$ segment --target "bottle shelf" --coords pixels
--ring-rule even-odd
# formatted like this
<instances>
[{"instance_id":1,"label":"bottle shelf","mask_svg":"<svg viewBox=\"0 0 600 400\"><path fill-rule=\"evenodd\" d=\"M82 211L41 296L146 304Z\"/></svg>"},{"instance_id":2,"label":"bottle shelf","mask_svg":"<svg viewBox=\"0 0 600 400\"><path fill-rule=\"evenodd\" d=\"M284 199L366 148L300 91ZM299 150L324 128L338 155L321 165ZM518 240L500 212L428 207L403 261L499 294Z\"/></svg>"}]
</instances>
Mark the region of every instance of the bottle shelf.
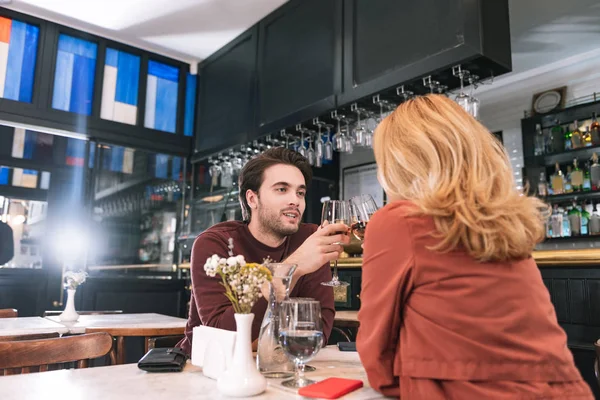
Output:
<instances>
[{"instance_id":1,"label":"bottle shelf","mask_svg":"<svg viewBox=\"0 0 600 400\"><path fill-rule=\"evenodd\" d=\"M545 239L542 243L560 243L578 241L600 241L600 235L586 235L582 236L575 236L563 237L549 238Z\"/></svg>"},{"instance_id":2,"label":"bottle shelf","mask_svg":"<svg viewBox=\"0 0 600 400\"><path fill-rule=\"evenodd\" d=\"M566 163L572 163L574 158L578 158L580 165L583 165L584 160L587 160L591 158L593 154L597 152L600 153L600 145L596 145L594 146L584 147L551 154L547 154L539 156L535 156L536 160L537 159L543 160L543 164L547 165L547 166L556 164L558 162L559 164Z\"/></svg>"},{"instance_id":3,"label":"bottle shelf","mask_svg":"<svg viewBox=\"0 0 600 400\"><path fill-rule=\"evenodd\" d=\"M577 201L587 200L594 199L600 199L600 190L593 191L588 191L567 193L558 195L551 195L541 198L548 203L553 204L565 202L570 200Z\"/></svg>"}]
</instances>

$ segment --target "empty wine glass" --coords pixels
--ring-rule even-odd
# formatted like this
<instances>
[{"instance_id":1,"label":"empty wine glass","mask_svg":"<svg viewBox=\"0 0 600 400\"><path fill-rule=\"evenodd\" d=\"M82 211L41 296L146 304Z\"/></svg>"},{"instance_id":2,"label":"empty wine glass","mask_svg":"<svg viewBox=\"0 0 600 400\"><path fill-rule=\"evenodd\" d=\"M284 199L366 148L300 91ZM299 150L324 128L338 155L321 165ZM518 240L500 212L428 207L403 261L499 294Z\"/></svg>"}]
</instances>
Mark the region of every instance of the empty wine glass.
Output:
<instances>
[{"instance_id":1,"label":"empty wine glass","mask_svg":"<svg viewBox=\"0 0 600 400\"><path fill-rule=\"evenodd\" d=\"M351 226L350 224L352 234L360 241L363 241L368 222L372 216L377 210L378 208L372 196L367 194L355 196L350 199Z\"/></svg>"},{"instance_id":2,"label":"empty wine glass","mask_svg":"<svg viewBox=\"0 0 600 400\"><path fill-rule=\"evenodd\" d=\"M304 144L304 134L305 133L301 132L300 144L297 150L298 153L305 157L307 156L307 149Z\"/></svg>"},{"instance_id":3,"label":"empty wine glass","mask_svg":"<svg viewBox=\"0 0 600 400\"><path fill-rule=\"evenodd\" d=\"M366 110L359 108L355 102L350 108L356 113L357 117L356 125L353 132L354 139L356 146L365 146L365 138L366 130L364 126L361 121L361 113L364 113Z\"/></svg>"},{"instance_id":4,"label":"empty wine glass","mask_svg":"<svg viewBox=\"0 0 600 400\"><path fill-rule=\"evenodd\" d=\"M324 144L324 149L323 158L328 161L333 160L333 144L331 140L331 130L334 126L327 124L325 126L327 134L327 139Z\"/></svg>"},{"instance_id":5,"label":"empty wine glass","mask_svg":"<svg viewBox=\"0 0 600 400\"><path fill-rule=\"evenodd\" d=\"M296 374L294 378L286 381L281 382L283 386L291 388L300 388L315 383L315 382L304 377L304 366L306 362L311 360L319 351L324 344L324 337L322 328L321 309L320 302L315 300L301 299L300 300L290 299L282 302L280 307L279 316L279 334L280 342L285 353L296 365Z\"/></svg>"},{"instance_id":6,"label":"empty wine glass","mask_svg":"<svg viewBox=\"0 0 600 400\"><path fill-rule=\"evenodd\" d=\"M344 121L346 125L345 134L343 131L342 133L344 140L344 152L349 153L347 154L352 154L354 149L354 139L350 131L349 119L345 118Z\"/></svg>"},{"instance_id":7,"label":"empty wine glass","mask_svg":"<svg viewBox=\"0 0 600 400\"><path fill-rule=\"evenodd\" d=\"M475 75L471 75L469 78L469 82L471 86L471 92L469 98L469 107L471 115L476 119L479 119L480 102L474 95L474 91L476 88L479 77Z\"/></svg>"},{"instance_id":8,"label":"empty wine glass","mask_svg":"<svg viewBox=\"0 0 600 400\"><path fill-rule=\"evenodd\" d=\"M324 142L322 138L322 126L325 124L319 121L315 121L317 126L317 130L316 139L314 142L315 146L315 153L317 158L321 158L322 159L324 155Z\"/></svg>"},{"instance_id":9,"label":"empty wine glass","mask_svg":"<svg viewBox=\"0 0 600 400\"><path fill-rule=\"evenodd\" d=\"M341 121L344 117L341 115L337 115L337 112L334 117L337 121L337 130L332 139L333 143L333 150L340 152L344 152L345 150L345 140L344 136L341 131Z\"/></svg>"},{"instance_id":10,"label":"empty wine glass","mask_svg":"<svg viewBox=\"0 0 600 400\"><path fill-rule=\"evenodd\" d=\"M308 138L307 138L309 145L306 156L310 165L312 166L315 164L315 160L316 156L315 151L313 148L313 138L312 134L313 132L309 130L305 130L308 134Z\"/></svg>"},{"instance_id":11,"label":"empty wine glass","mask_svg":"<svg viewBox=\"0 0 600 400\"><path fill-rule=\"evenodd\" d=\"M348 225L350 216L349 206L348 202L339 200L328 200L323 203L321 222L322 226L325 222L334 223L340 223ZM332 280L328 282L321 282L322 285L335 287L342 286L348 286L348 282L340 281L339 279L337 267L337 259L334 262L334 270ZM340 232L339 233L345 234L348 232ZM333 243L338 244L342 245L342 243Z\"/></svg>"}]
</instances>

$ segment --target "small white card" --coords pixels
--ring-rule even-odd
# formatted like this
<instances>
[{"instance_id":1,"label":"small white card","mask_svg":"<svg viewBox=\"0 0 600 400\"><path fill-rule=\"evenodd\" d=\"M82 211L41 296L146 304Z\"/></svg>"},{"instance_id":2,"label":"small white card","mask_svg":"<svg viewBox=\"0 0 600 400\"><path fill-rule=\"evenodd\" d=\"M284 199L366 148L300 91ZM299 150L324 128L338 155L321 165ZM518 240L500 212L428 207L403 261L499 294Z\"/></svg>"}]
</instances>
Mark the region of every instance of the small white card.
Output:
<instances>
[{"instance_id":1,"label":"small white card","mask_svg":"<svg viewBox=\"0 0 600 400\"><path fill-rule=\"evenodd\" d=\"M208 377L214 379L218 379L219 375L225 371L230 364L233 354L236 336L236 332L204 326L200 326L193 328L193 335L191 361L193 365L199 366L203 368L203 374Z\"/></svg>"}]
</instances>

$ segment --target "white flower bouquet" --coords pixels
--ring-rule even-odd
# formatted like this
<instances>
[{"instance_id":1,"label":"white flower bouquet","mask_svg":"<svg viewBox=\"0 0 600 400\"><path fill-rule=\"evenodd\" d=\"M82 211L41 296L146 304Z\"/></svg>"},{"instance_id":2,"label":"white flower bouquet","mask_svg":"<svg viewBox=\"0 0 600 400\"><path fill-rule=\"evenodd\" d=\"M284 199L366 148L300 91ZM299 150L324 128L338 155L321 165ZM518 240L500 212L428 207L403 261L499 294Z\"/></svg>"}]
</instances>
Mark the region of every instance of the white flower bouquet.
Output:
<instances>
[{"instance_id":1,"label":"white flower bouquet","mask_svg":"<svg viewBox=\"0 0 600 400\"><path fill-rule=\"evenodd\" d=\"M269 270L265 265L256 263L246 263L244 257L240 255L236 256L232 256L230 250L230 257L226 258L222 258L215 254L207 259L204 268L207 275L211 277L220 276L222 281L221 284L225 289L225 296L229 299L233 306L235 313L242 314L249 314L254 304L262 295L261 288L264 283L272 280L272 276Z\"/></svg>"},{"instance_id":2,"label":"white flower bouquet","mask_svg":"<svg viewBox=\"0 0 600 400\"><path fill-rule=\"evenodd\" d=\"M65 289L71 289L75 290L80 285L85 282L88 275L86 272L80 271L76 272L72 271L68 271L64 273Z\"/></svg>"}]
</instances>

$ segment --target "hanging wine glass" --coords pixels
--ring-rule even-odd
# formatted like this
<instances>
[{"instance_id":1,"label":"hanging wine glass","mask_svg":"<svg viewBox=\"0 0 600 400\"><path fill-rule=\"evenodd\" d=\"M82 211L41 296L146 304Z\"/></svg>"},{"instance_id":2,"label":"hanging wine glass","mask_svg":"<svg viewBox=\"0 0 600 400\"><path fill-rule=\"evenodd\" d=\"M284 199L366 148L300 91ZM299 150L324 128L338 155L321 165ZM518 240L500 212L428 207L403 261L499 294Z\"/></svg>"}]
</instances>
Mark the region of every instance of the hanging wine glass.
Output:
<instances>
[{"instance_id":1,"label":"hanging wine glass","mask_svg":"<svg viewBox=\"0 0 600 400\"><path fill-rule=\"evenodd\" d=\"M305 146L304 138L304 134L305 133L301 132L300 144L297 150L298 153L305 157L307 156L307 149Z\"/></svg>"},{"instance_id":2,"label":"hanging wine glass","mask_svg":"<svg viewBox=\"0 0 600 400\"><path fill-rule=\"evenodd\" d=\"M468 70L462 70L460 65L453 67L453 75L458 77L460 80L460 89L459 93L455 98L455 102L462 108L467 112L470 113L469 95L464 92L464 81L469 78L470 74Z\"/></svg>"},{"instance_id":3,"label":"hanging wine glass","mask_svg":"<svg viewBox=\"0 0 600 400\"><path fill-rule=\"evenodd\" d=\"M312 166L315 165L315 160L316 156L315 151L313 147L313 138L312 134L315 132L307 129L302 133L306 132L308 135L307 142L308 140L309 145L306 156L310 165Z\"/></svg>"},{"instance_id":4,"label":"hanging wine glass","mask_svg":"<svg viewBox=\"0 0 600 400\"><path fill-rule=\"evenodd\" d=\"M364 147L371 148L373 148L373 142L374 128L371 128L367 125L368 120L370 120L373 122L375 121L376 115L369 111L364 115L369 119L365 122L364 146Z\"/></svg>"},{"instance_id":5,"label":"hanging wine glass","mask_svg":"<svg viewBox=\"0 0 600 400\"><path fill-rule=\"evenodd\" d=\"M345 138L341 131L341 120L345 117L342 115L337 115L337 111L332 113L332 117L337 120L337 130L332 139L333 141L333 150L340 152L345 152Z\"/></svg>"},{"instance_id":6,"label":"hanging wine glass","mask_svg":"<svg viewBox=\"0 0 600 400\"><path fill-rule=\"evenodd\" d=\"M479 120L480 105L480 101L474 96L474 90L476 89L479 78L477 75L470 75L469 80L471 87L471 92L469 98L469 107L471 115L476 119Z\"/></svg>"},{"instance_id":7,"label":"hanging wine glass","mask_svg":"<svg viewBox=\"0 0 600 400\"><path fill-rule=\"evenodd\" d=\"M324 142L322 138L322 126L325 124L317 119L319 118L315 118L314 120L313 118L313 124L317 126L317 132L315 136L314 142L315 148L315 154L316 158L323 158L324 146Z\"/></svg>"},{"instance_id":8,"label":"hanging wine glass","mask_svg":"<svg viewBox=\"0 0 600 400\"><path fill-rule=\"evenodd\" d=\"M356 146L365 146L365 140L366 130L364 126L361 121L361 113L364 113L366 110L358 107L355 102L350 108L356 113L357 117L356 125L353 132L354 139Z\"/></svg>"},{"instance_id":9,"label":"hanging wine glass","mask_svg":"<svg viewBox=\"0 0 600 400\"><path fill-rule=\"evenodd\" d=\"M346 126L345 133L343 132L342 134L344 138L344 152L349 153L347 154L352 154L354 149L354 142L353 137L350 131L349 119L345 118L344 121Z\"/></svg>"},{"instance_id":10,"label":"hanging wine glass","mask_svg":"<svg viewBox=\"0 0 600 400\"><path fill-rule=\"evenodd\" d=\"M333 126L329 124L324 125L324 126L326 130L327 139L324 144L324 150L323 157L324 159L329 161L333 160L333 144L331 140L331 130Z\"/></svg>"}]
</instances>

